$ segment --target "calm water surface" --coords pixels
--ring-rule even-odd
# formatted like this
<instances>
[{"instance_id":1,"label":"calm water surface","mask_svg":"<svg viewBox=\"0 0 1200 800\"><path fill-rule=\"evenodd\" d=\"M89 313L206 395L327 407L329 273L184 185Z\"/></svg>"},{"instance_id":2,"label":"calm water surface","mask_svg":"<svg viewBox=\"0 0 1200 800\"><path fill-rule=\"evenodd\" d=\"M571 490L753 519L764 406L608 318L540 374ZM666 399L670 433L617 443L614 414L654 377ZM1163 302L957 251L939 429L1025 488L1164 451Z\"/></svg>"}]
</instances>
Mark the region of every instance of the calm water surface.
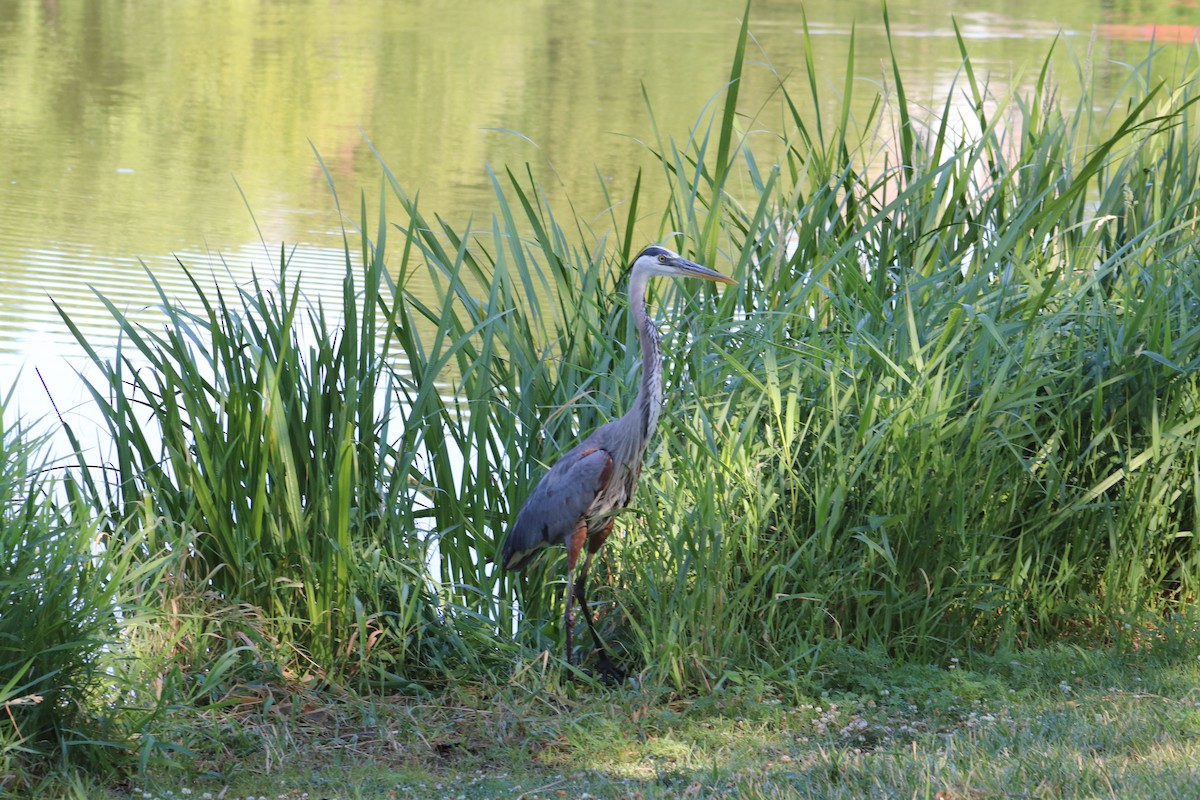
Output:
<instances>
[{"instance_id":1,"label":"calm water surface","mask_svg":"<svg viewBox=\"0 0 1200 800\"><path fill-rule=\"evenodd\" d=\"M602 213L601 181L618 200L630 189L638 167L654 164L642 142L652 136L641 87L649 94L660 130L681 140L724 83L744 3L694 0L494 3L477 0L324 2L228 0L202 3L0 0L0 398L13 386L21 413L40 415L49 409L35 366L61 404L79 395L74 373L82 356L51 304L52 297L100 341L113 337L92 287L124 308L138 310L156 302L143 262L173 291L186 292L176 257L200 274L245 281L252 267L270 273L281 244L298 246L294 260L317 292L340 283L341 224L315 152L320 152L346 208L357 209L361 190L374 206L382 175L372 144L411 194L419 191L425 212L486 226L494 204L486 167L531 165L556 199L569 197L585 218ZM1152 24L1159 41L1191 41L1197 24L1195 6L1185 0L1046 2L890 2L896 42L912 101L939 108L960 67L951 15L969 40L975 67L1006 83L1016 74L1034 72L1056 35L1080 55L1092 48L1099 86L1118 87L1128 62L1146 54ZM886 47L877 0L819 0L805 3L819 75L832 99L843 84L851 27L858 26L854 70L863 107L881 80ZM804 92L800 3L762 1L750 14L756 49L746 76L742 109L753 115L781 76L798 92ZM643 237L654 236L658 212L648 214Z\"/></svg>"}]
</instances>

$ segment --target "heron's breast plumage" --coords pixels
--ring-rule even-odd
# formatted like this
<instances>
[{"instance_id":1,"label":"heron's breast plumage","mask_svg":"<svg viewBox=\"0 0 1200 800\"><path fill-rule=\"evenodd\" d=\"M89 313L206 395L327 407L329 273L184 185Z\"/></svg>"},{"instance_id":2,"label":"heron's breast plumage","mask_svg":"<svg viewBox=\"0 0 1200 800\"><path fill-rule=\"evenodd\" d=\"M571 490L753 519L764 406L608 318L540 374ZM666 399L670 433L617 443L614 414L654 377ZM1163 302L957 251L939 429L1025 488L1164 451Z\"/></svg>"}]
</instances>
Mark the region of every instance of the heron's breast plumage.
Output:
<instances>
[{"instance_id":1,"label":"heron's breast plumage","mask_svg":"<svg viewBox=\"0 0 1200 800\"><path fill-rule=\"evenodd\" d=\"M609 481L599 492L584 516L588 523L589 534L605 528L611 521L612 516L629 505L634 493L637 479L637 468L631 469L629 465L614 460L613 472Z\"/></svg>"}]
</instances>

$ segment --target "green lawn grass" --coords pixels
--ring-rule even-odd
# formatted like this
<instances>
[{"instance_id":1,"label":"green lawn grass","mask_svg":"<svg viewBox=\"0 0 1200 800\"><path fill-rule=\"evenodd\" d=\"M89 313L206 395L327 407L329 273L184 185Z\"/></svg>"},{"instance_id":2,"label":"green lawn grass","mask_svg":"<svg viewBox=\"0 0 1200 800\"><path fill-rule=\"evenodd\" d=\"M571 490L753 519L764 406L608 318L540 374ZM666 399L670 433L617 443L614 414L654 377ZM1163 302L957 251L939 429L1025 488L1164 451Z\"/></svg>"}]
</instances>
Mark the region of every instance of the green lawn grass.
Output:
<instances>
[{"instance_id":1,"label":"green lawn grass","mask_svg":"<svg viewBox=\"0 0 1200 800\"><path fill-rule=\"evenodd\" d=\"M1200 627L1181 624L1128 637L1129 648L1096 650L1068 644L986 656L948 657L941 665L892 664L881 657L849 650L831 655L821 673L797 685L770 687L748 675L693 696L650 685L606 688L564 679L550 660L531 663L507 684L464 685L422 697L368 697L254 704L213 712L177 714L176 733L187 746L139 779L132 796L150 798L561 798L795 797L818 798L1200 797Z\"/></svg>"}]
</instances>

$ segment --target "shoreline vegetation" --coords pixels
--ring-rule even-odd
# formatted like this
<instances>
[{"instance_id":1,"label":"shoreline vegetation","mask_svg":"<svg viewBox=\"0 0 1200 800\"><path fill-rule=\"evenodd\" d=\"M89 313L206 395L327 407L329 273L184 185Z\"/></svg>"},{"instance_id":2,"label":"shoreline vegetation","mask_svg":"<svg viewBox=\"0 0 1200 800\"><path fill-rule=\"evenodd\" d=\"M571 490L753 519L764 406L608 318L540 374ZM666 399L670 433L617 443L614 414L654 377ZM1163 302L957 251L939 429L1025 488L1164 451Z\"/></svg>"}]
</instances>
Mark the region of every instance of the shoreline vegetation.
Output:
<instances>
[{"instance_id":1,"label":"shoreline vegetation","mask_svg":"<svg viewBox=\"0 0 1200 800\"><path fill-rule=\"evenodd\" d=\"M277 278L219 290L193 279L194 301L162 294L159 318L139 323L98 295L121 332L116 355L103 352L63 314L98 376L91 389L112 447L101 465L64 421L79 463L53 470L27 424L4 415L0 441L0 792L18 796L525 797L1200 796L1196 515L1200 500L1200 147L1196 125L1200 50L1177 85L1149 83L1151 55L1112 97L1095 94L1085 65L1056 49L1028 84L997 91L976 69L961 35L962 70L942 109L916 109L905 97L902 65L865 120L849 114L855 82L849 69L833 115L815 68L774 97L788 134L768 140L737 109L749 27L742 23L723 101L680 143L664 130L652 145L662 164L594 226L546 203L532 170L493 173L499 212L483 227L457 230L422 208L384 164L376 209L362 196L339 303L309 301L280 248ZM629 403L637 349L629 350L621 280L649 219L665 244L738 280L725 290L663 285L652 300L663 328L668 406L635 500L594 569L598 628L635 676L623 687L604 687L559 662L562 566L552 557L523 577L493 571L494 538L553 458ZM1051 66L1078 70L1081 98L1066 105L1051 82ZM652 180L670 192L662 209L638 203ZM408 289L432 284L434 303Z\"/></svg>"}]
</instances>

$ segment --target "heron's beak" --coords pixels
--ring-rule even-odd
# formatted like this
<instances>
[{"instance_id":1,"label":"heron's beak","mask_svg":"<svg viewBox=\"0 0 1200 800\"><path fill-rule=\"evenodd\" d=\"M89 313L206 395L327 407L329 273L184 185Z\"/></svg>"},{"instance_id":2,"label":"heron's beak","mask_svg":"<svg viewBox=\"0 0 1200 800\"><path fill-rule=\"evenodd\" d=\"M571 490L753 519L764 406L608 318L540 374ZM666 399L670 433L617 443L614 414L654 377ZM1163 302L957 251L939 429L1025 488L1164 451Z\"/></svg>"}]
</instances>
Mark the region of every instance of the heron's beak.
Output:
<instances>
[{"instance_id":1,"label":"heron's beak","mask_svg":"<svg viewBox=\"0 0 1200 800\"><path fill-rule=\"evenodd\" d=\"M698 278L716 282L732 284L734 280L714 270L680 257L671 261L671 266L676 268L682 277Z\"/></svg>"}]
</instances>

